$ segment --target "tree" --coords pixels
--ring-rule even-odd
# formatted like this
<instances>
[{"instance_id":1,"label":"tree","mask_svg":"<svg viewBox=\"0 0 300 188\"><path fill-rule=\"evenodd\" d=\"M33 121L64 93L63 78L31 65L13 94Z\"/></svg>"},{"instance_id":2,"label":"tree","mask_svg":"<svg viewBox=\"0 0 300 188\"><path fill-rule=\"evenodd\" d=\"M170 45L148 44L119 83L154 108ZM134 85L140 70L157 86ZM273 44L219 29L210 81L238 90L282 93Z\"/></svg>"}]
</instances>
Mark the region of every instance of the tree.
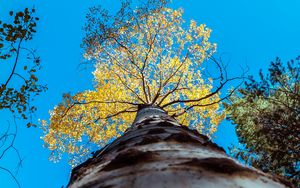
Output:
<instances>
[{"instance_id":1,"label":"tree","mask_svg":"<svg viewBox=\"0 0 300 188\"><path fill-rule=\"evenodd\" d=\"M182 18L182 10L173 10L165 7L161 1L147 1L147 3L132 11L130 2L124 2L119 12L113 17L99 7L91 9L87 17L86 35L83 45L86 51L85 56L88 60L95 63L95 90L82 92L73 95L65 94L62 101L51 113L50 122L42 121L46 134L44 138L45 144L53 152L51 156L58 160L62 152L69 153L73 165L81 161L88 153L93 143L100 145L110 142L120 135L119 138L99 151L94 153L92 158L75 168L69 187L150 187L162 187L162 185L174 185L181 186L199 183L199 174L204 170L206 175L203 181L208 183L207 178L215 173L217 182L224 177L233 177L241 172L243 178L250 174L255 178L254 182L261 186L264 181L274 187L282 185L279 179L239 165L227 157L222 149L211 142L207 136L213 133L224 116L221 110L220 102L229 96L221 97L220 92L226 83L237 78L228 79L221 66L212 56L217 46L208 41L211 30L204 25L198 25L192 20L187 27ZM220 76L215 79L204 79L201 66L206 58L216 64L220 71ZM176 173L186 175L184 180L178 184ZM192 176L186 171L194 165L199 165L192 170ZM168 172L174 170L172 174L157 173L159 171ZM216 79L219 85L212 87ZM229 185L241 185L234 181ZM145 175L146 170L151 174ZM140 182L135 184L136 180Z\"/></svg>"},{"instance_id":2,"label":"tree","mask_svg":"<svg viewBox=\"0 0 300 188\"><path fill-rule=\"evenodd\" d=\"M295 59L288 62L285 67L279 58L270 64L269 72L266 76L260 71L260 81L254 80L252 76L246 84L244 88L240 89L238 94L231 97L227 108L230 120L236 125L236 130L239 140L244 146L243 148L231 148L235 157L263 171L284 176L288 179L293 182L296 187L300 187L300 160L300 147L299 143L300 139L300 86L300 56Z\"/></svg>"},{"instance_id":3,"label":"tree","mask_svg":"<svg viewBox=\"0 0 300 188\"><path fill-rule=\"evenodd\" d=\"M76 95L64 94L63 101L51 112L50 125L46 121L42 122L46 133L44 140L48 148L54 152L52 156L55 161L60 157L60 153L68 152L75 163L78 158L78 154L83 156L89 153L89 147L91 142L102 146L119 136L128 128L133 120L140 104L149 104L159 106L182 123L207 135L213 134L216 130L217 126L224 116L220 108L219 101L223 100L219 95L221 89L229 80L222 75L219 79L219 86L213 89L213 80L203 80L201 72L201 65L205 59L210 59L217 46L208 41L211 30L204 25L198 25L192 20L186 30L182 16L182 10L173 10L161 7L152 10L141 8L131 12L130 3L124 3L123 7L111 23L112 18L100 8L92 8L87 18L86 35L83 45L86 51L85 56L88 60L95 62L95 90L74 94Z\"/></svg>"},{"instance_id":4,"label":"tree","mask_svg":"<svg viewBox=\"0 0 300 188\"><path fill-rule=\"evenodd\" d=\"M36 55L35 51L27 47L28 43L32 40L33 36L36 31L36 23L39 19L34 14L36 9L31 9L25 8L25 10L14 13L13 10L9 12L10 19L6 22L0 21L0 67L1 71L0 84L0 111L3 112L8 109L14 117L13 128L12 123L8 121L8 127L1 126L0 139L0 160L9 155L9 151L11 150L15 152L19 161L17 165L17 171L22 164L22 160L19 152L14 144L17 134L17 127L16 118L20 118L26 121L28 127L35 126L32 119L32 115L37 108L33 105L31 103L35 96L46 90L45 86L39 83L36 74L40 67L40 58ZM8 168L4 166L0 166L0 170L11 175L20 188L20 185L12 171Z\"/></svg>"},{"instance_id":5,"label":"tree","mask_svg":"<svg viewBox=\"0 0 300 188\"><path fill-rule=\"evenodd\" d=\"M35 32L36 22L39 18L34 16L35 9L31 9L25 8L25 11L16 12L10 11L9 14L11 18L10 23L3 23L0 20L0 57L1 65L4 70L10 68L6 77L1 78L4 80L0 82L0 110L8 109L13 113L21 115L21 118L27 120L30 118L27 124L28 127L35 126L32 122L31 115L36 109L36 107L30 103L35 96L46 90L45 86L38 83L38 79L36 73L40 68L40 58L36 55L35 51L26 47L26 43L32 39ZM3 72L4 75L7 72Z\"/></svg>"}]
</instances>

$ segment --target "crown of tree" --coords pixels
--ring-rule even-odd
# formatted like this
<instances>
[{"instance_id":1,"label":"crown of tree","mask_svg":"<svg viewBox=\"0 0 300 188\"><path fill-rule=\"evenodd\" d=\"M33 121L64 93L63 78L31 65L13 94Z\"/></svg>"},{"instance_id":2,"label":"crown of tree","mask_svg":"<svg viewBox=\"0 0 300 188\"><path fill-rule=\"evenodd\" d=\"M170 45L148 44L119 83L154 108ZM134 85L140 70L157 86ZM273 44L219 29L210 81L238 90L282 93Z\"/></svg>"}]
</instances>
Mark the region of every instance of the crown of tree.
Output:
<instances>
[{"instance_id":1,"label":"crown of tree","mask_svg":"<svg viewBox=\"0 0 300 188\"><path fill-rule=\"evenodd\" d=\"M61 153L69 153L73 165L78 163L82 157L89 153L93 145L103 145L122 134L132 124L139 105L146 104L158 106L165 110L168 114L176 118L180 123L191 127L206 135L212 135L216 130L217 126L224 116L220 109L218 102L222 100L219 96L220 87L214 89L212 85L212 79L203 80L201 65L205 59L210 58L216 49L216 44L209 42L211 30L202 24L198 25L194 20L187 24L182 17L183 11L163 8L150 11L146 14L138 9L129 13L122 9L113 21L101 9L93 8L87 18L86 35L83 46L87 52L83 56L95 64L94 79L94 89L78 93L74 95L65 94L61 103L55 107L51 113L50 122L42 121L45 134L43 138L45 145L52 151L52 159L57 160L61 157ZM125 16L127 21L124 21Z\"/></svg>"}]
</instances>

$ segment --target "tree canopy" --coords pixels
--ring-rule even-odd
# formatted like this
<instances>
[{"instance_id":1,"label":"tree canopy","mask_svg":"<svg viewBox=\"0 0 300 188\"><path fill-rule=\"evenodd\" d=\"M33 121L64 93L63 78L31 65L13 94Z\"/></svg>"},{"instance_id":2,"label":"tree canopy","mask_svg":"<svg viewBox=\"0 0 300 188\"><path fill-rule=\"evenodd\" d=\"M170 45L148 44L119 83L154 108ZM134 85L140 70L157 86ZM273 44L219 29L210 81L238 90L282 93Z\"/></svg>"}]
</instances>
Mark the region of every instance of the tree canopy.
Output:
<instances>
[{"instance_id":1,"label":"tree canopy","mask_svg":"<svg viewBox=\"0 0 300 188\"><path fill-rule=\"evenodd\" d=\"M269 73L265 75L260 71L260 80L256 81L252 76L246 84L244 88L240 89L238 95L231 96L230 101L226 106L230 118L236 126L236 130L239 140L244 146L244 148L232 148L232 153L239 159L244 161L249 164L266 172L282 175L291 180L298 188L300 179L300 126L300 56L295 59L287 62L286 67L279 58L272 62L269 69Z\"/></svg>"},{"instance_id":2,"label":"tree canopy","mask_svg":"<svg viewBox=\"0 0 300 188\"><path fill-rule=\"evenodd\" d=\"M8 22L4 22L0 21L0 62L1 70L4 70L1 76L0 85L0 110L7 109L11 111L12 113L21 115L22 118L28 120L27 126L35 125L32 122L31 115L36 109L36 107L30 103L36 95L46 90L46 87L38 82L37 72L40 68L40 58L36 54L34 50L27 47L27 42L32 40L33 36L36 31L36 23L39 18L34 15L35 9L30 9L26 8L24 11L20 11L15 13L12 11L9 12L10 18Z\"/></svg>"},{"instance_id":3,"label":"tree canopy","mask_svg":"<svg viewBox=\"0 0 300 188\"><path fill-rule=\"evenodd\" d=\"M18 160L16 163L16 175L22 164L22 159L18 150L15 146L15 142L17 135L17 123L16 118L21 118L27 123L27 127L36 126L33 122L32 118L32 114L36 111L37 107L31 103L36 96L47 89L45 85L39 83L37 73L40 68L40 59L34 50L28 47L36 31L37 22L39 18L35 16L35 9L24 8L24 10L15 12L11 11L6 14L10 16L4 21L0 21L0 68L1 72L0 79L0 113L5 112L7 109L13 116L13 124L8 120L7 125L1 125L0 138L0 159L2 162L5 157L11 157L13 151ZM8 173L20 188L20 185L11 169L8 168L6 164L0 167L1 172Z\"/></svg>"},{"instance_id":4,"label":"tree canopy","mask_svg":"<svg viewBox=\"0 0 300 188\"><path fill-rule=\"evenodd\" d=\"M139 104L151 104L161 107L181 123L197 130L209 136L215 132L219 123L224 117L219 102L224 99L220 97L220 90L229 80L223 75L217 78L219 86L213 88L213 79L204 79L201 66L204 60L210 59L216 50L216 44L209 41L211 30L203 24L198 24L192 20L186 24L182 17L183 10L174 10L157 5L155 9L149 9L149 5L132 10L129 3L124 3L115 17L111 16L104 9L97 7L91 9L87 17L86 34L83 43L85 51L84 57L95 65L94 78L94 89L78 93L74 95L65 94L62 102L55 107L51 113L50 122L43 120L42 123L45 133L44 139L46 147L52 150L52 160L58 160L64 152L69 153L72 165L80 162L80 158L88 154L93 145L103 145L120 135L130 126L134 119Z\"/></svg>"}]
</instances>

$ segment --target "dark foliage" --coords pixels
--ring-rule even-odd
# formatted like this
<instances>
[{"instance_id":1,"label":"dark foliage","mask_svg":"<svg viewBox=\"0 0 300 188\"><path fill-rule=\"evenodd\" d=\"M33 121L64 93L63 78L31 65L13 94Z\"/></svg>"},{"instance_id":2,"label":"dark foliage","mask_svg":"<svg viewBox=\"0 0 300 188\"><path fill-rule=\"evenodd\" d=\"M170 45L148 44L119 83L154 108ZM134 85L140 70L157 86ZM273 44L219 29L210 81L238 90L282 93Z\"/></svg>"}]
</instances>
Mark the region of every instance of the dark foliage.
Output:
<instances>
[{"instance_id":1,"label":"dark foliage","mask_svg":"<svg viewBox=\"0 0 300 188\"><path fill-rule=\"evenodd\" d=\"M0 69L10 69L7 71L2 72L0 83L0 110L7 109L13 113L18 114L24 119L28 119L36 109L36 107L29 104L33 97L46 90L45 86L38 83L37 71L40 69L40 57L36 56L35 50L30 49L26 47L27 42L33 39L33 35L36 31L36 23L39 19L34 16L35 9L29 10L27 7L24 11L16 12L10 11L9 14L10 18L8 23L4 23L0 20ZM32 126L32 120L29 119L27 125L28 126Z\"/></svg>"},{"instance_id":2,"label":"dark foliage","mask_svg":"<svg viewBox=\"0 0 300 188\"><path fill-rule=\"evenodd\" d=\"M37 110L36 106L32 105L31 102L35 96L47 89L45 85L38 84L38 77L37 73L40 68L40 57L37 56L35 50L28 48L28 44L33 38L34 33L36 33L36 22L40 19L34 16L35 9L31 9L25 8L24 11L15 12L11 11L8 14L8 18L6 22L0 21L0 103L0 112L7 110L13 115L14 128L8 120L8 126L1 125L0 134L0 160L11 157L14 153L17 157L16 171L13 171L5 165L0 167L0 172L9 174L19 188L21 186L16 177L19 169L22 165L22 159L18 150L15 146L15 142L17 135L17 127L16 119L24 119L28 127L35 126L32 122L31 114Z\"/></svg>"}]
</instances>

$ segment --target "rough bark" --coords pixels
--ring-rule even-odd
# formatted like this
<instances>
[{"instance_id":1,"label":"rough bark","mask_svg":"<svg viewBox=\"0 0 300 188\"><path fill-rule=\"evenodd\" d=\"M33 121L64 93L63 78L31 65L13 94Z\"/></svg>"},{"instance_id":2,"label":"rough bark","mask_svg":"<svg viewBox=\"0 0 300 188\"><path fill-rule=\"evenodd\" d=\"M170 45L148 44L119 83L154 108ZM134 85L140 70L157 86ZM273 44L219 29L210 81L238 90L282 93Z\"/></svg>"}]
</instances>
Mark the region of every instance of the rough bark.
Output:
<instances>
[{"instance_id":1,"label":"rough bark","mask_svg":"<svg viewBox=\"0 0 300 188\"><path fill-rule=\"evenodd\" d=\"M209 140L209 138L185 126L181 126L176 120L169 116L161 109L149 106L140 109L134 122L131 128L126 131L124 135L94 154L94 156L82 164L73 169L68 188L131 188L188 187L209 187L207 188L220 187L224 188L245 187L253 188L261 187L265 188L292 187L289 183L283 179L263 173L255 169L243 166L237 161L227 156L224 150Z\"/></svg>"}]
</instances>

